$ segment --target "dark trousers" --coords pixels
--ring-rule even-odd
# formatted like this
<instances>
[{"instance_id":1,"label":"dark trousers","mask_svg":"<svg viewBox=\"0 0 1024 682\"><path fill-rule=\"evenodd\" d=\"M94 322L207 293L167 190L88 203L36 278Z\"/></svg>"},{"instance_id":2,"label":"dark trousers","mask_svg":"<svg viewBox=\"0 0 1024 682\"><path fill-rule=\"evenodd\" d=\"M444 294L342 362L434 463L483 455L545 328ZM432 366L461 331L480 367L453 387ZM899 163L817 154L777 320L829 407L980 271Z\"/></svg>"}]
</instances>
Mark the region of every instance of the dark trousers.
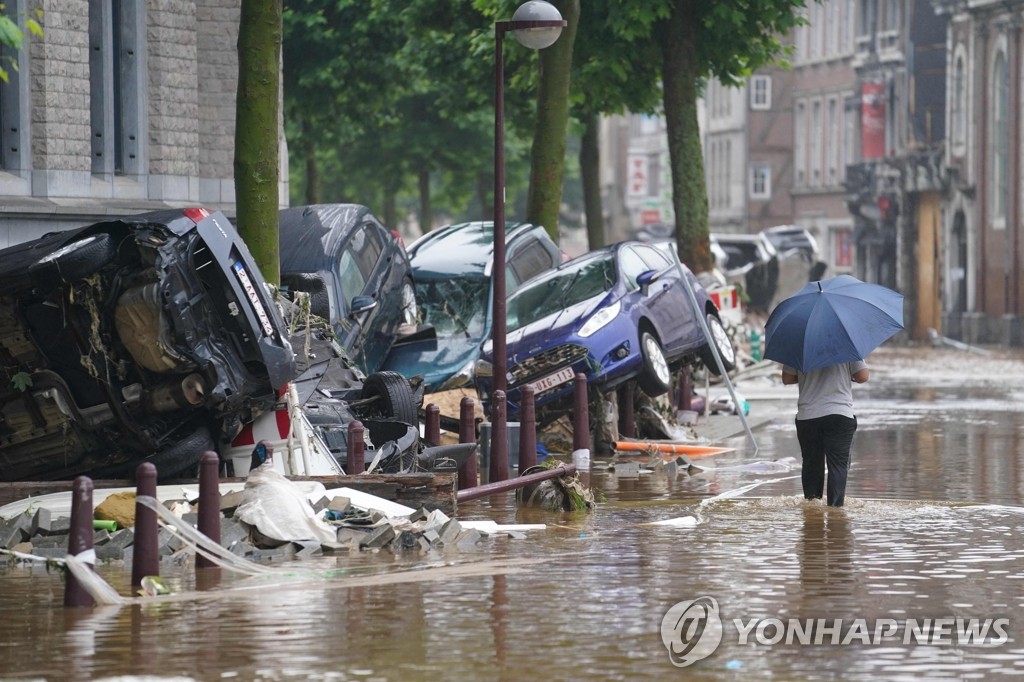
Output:
<instances>
[{"instance_id":1,"label":"dark trousers","mask_svg":"<svg viewBox=\"0 0 1024 682\"><path fill-rule=\"evenodd\" d=\"M841 507L844 503L851 448L854 435L857 428L857 420L843 415L828 415L823 417L804 420L796 420L797 433L803 461L801 478L805 499L820 499L825 485L825 468L826 462L828 467L827 502L830 506Z\"/></svg>"}]
</instances>

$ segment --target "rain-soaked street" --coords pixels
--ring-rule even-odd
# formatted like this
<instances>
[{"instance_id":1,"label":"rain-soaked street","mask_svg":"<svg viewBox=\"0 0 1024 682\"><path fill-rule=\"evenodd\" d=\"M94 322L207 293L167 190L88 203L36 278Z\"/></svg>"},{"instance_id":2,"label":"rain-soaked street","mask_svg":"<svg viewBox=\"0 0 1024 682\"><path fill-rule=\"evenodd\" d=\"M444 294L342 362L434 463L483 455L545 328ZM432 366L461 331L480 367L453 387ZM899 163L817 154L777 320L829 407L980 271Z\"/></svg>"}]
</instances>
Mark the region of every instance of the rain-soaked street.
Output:
<instances>
[{"instance_id":1,"label":"rain-soaked street","mask_svg":"<svg viewBox=\"0 0 1024 682\"><path fill-rule=\"evenodd\" d=\"M5 679L83 680L126 675L199 679L468 680L992 679L1024 674L1024 538L1019 531L1024 521L1024 418L1024 355L988 357L951 349L883 348L870 357L871 381L855 388L858 427L845 509L828 510L799 496L799 454L792 420L796 395L788 387L750 386L751 416L774 417L755 428L756 454L743 433L725 442L737 451L698 462L704 471L658 471L637 476L617 476L596 466L592 481L605 497L595 513L584 516L516 510L511 494L461 505L459 517L548 524L547 529L483 542L475 550L400 557L390 553L336 554L288 566L294 570L270 578L207 577L197 586L191 571L165 572L178 597L141 607L64 610L61 579L41 568L0 572L0 675ZM675 604L702 598L717 604L722 644L686 667L673 666L666 643L682 646L695 632L663 630L663 618ZM124 595L131 577L128 566L104 566L99 572ZM673 525L649 525L667 519L682 519Z\"/></svg>"}]
</instances>

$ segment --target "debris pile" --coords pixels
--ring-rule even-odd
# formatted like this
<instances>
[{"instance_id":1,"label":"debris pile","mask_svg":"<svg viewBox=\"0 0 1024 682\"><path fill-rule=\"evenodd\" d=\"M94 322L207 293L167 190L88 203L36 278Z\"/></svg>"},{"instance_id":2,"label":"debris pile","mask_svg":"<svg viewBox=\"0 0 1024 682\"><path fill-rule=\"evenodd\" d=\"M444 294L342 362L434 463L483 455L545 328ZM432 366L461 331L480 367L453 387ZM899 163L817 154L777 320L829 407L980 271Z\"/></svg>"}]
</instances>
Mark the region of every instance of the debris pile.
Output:
<instances>
[{"instance_id":1,"label":"debris pile","mask_svg":"<svg viewBox=\"0 0 1024 682\"><path fill-rule=\"evenodd\" d=\"M260 533L255 525L243 521L234 514L242 502L241 490L221 495L221 545L236 555L258 563L307 558L328 552L389 551L396 553L471 550L484 541L500 537L523 538L517 527L452 519L439 510L411 509L362 492L341 489L327 492L310 506L311 511L334 535L334 541L295 539L284 541ZM64 558L68 552L70 517L41 506L8 519L0 519L0 551L0 568L18 564L16 553L56 559ZM96 509L94 547L98 562L132 561L134 539L134 494L118 496L107 508L103 502ZM195 552L188 541L171 527L165 526L159 529L158 547L162 562L175 565L186 564ZM197 506L193 502L183 498L161 503L191 526L198 524ZM104 520L112 516L110 506L116 507L119 522ZM352 492L352 498L331 492ZM125 507L130 505L132 511L126 519Z\"/></svg>"}]
</instances>

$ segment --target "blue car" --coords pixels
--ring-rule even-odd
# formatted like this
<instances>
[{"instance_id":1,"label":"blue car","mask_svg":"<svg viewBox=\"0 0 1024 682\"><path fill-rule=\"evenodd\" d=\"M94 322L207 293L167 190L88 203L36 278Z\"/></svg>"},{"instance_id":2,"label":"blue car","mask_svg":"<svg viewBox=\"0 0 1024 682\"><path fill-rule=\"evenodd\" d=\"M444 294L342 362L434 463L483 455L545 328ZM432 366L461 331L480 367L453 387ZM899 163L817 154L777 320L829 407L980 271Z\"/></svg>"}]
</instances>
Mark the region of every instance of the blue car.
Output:
<instances>
[{"instance_id":1,"label":"blue car","mask_svg":"<svg viewBox=\"0 0 1024 682\"><path fill-rule=\"evenodd\" d=\"M437 337L396 343L383 365L383 369L397 372L407 377L422 376L427 393L473 385L473 371L483 343L491 335L493 244L493 224L489 222L471 222L446 226L427 233L408 248L417 302L422 313L422 322L434 329ZM542 227L528 223L513 222L506 225L506 290L509 295L522 283L540 273L555 268L562 260L561 252Z\"/></svg>"},{"instance_id":2,"label":"blue car","mask_svg":"<svg viewBox=\"0 0 1024 682\"><path fill-rule=\"evenodd\" d=\"M521 389L525 384L534 386L538 425L546 425L572 408L573 378L578 371L586 374L589 384L605 394L628 380L636 380L641 389L650 396L662 395L671 388L672 370L701 359L716 375L721 371L697 316L703 315L726 372L735 367L735 352L713 302L690 270L679 261L674 249L634 241L615 244L578 257L522 286L507 302L508 419L518 419ZM492 386L492 348L486 343L477 368L477 390L489 410ZM694 310L687 288L693 292L698 310Z\"/></svg>"}]
</instances>

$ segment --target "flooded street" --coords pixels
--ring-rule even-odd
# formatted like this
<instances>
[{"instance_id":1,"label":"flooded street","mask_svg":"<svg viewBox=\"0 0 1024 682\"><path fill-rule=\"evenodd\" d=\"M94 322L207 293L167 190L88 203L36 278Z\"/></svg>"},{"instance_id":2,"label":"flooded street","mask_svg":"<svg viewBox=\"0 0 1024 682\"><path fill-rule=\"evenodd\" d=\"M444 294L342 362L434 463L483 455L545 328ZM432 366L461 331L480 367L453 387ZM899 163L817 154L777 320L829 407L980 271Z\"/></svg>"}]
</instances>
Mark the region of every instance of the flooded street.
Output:
<instances>
[{"instance_id":1,"label":"flooded street","mask_svg":"<svg viewBox=\"0 0 1024 682\"><path fill-rule=\"evenodd\" d=\"M125 675L204 680L471 680L994 679L1024 674L1024 536L1024 388L1024 356L989 358L952 350L894 348L879 350L869 361L871 381L854 389L858 420L846 507L839 511L801 500L798 449L793 421L796 394L779 385L776 399L759 385L750 413L773 418L754 429L757 453L743 434L725 442L737 451L697 461L703 471L662 471L619 477L597 462L591 481L605 499L591 515L558 515L516 508L511 494L463 504L457 518L549 524L547 529L483 541L476 549L427 555L337 554L293 564L270 577L247 578L205 570L198 585L192 570L164 571L177 597L149 605L99 609L64 609L62 578L41 568L0 571L0 679L90 680ZM704 598L716 603L721 645L701 639L700 660L679 669L670 659L662 620L674 605ZM122 594L128 594L130 566L102 566L99 572ZM687 643L685 627L675 644Z\"/></svg>"}]
</instances>

